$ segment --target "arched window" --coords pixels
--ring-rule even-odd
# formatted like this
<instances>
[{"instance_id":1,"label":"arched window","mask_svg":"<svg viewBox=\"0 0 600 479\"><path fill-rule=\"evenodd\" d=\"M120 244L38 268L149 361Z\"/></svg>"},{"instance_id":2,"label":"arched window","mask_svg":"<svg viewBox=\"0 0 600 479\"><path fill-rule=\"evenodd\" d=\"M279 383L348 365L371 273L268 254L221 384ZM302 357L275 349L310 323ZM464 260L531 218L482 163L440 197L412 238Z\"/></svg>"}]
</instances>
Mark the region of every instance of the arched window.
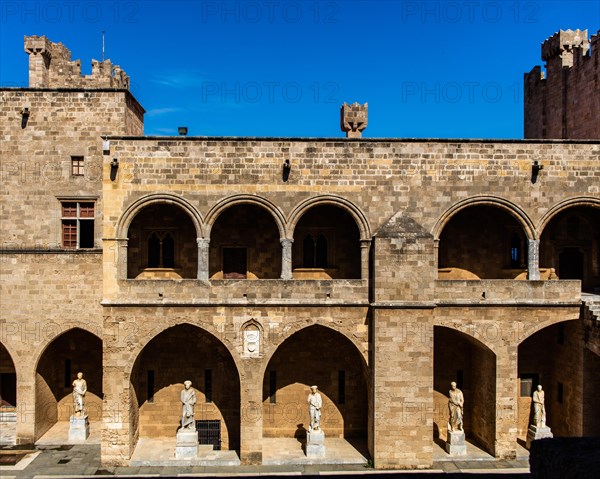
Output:
<instances>
[{"instance_id":1,"label":"arched window","mask_svg":"<svg viewBox=\"0 0 600 479\"><path fill-rule=\"evenodd\" d=\"M320 234L317 240L316 245L316 259L315 263L318 268L328 268L328 242L326 237L322 234Z\"/></svg>"},{"instance_id":2,"label":"arched window","mask_svg":"<svg viewBox=\"0 0 600 479\"><path fill-rule=\"evenodd\" d=\"M514 233L511 240L510 249L510 260L512 268L518 268L521 263L522 243L521 238L518 233Z\"/></svg>"},{"instance_id":3,"label":"arched window","mask_svg":"<svg viewBox=\"0 0 600 479\"><path fill-rule=\"evenodd\" d=\"M305 236L303 244L303 268L328 268L328 241L325 235L320 233L315 242L314 237L310 233Z\"/></svg>"},{"instance_id":4,"label":"arched window","mask_svg":"<svg viewBox=\"0 0 600 479\"><path fill-rule=\"evenodd\" d=\"M175 268L175 241L171 232L152 232L148 239L148 268Z\"/></svg>"},{"instance_id":5,"label":"arched window","mask_svg":"<svg viewBox=\"0 0 600 479\"><path fill-rule=\"evenodd\" d=\"M162 242L162 247L163 267L168 268L174 268L175 262L174 240L171 234L167 233L164 238Z\"/></svg>"},{"instance_id":6,"label":"arched window","mask_svg":"<svg viewBox=\"0 0 600 479\"><path fill-rule=\"evenodd\" d=\"M153 268L159 267L160 263L160 251L161 247L160 243L161 243L156 233L152 233L148 241L148 267Z\"/></svg>"},{"instance_id":7,"label":"arched window","mask_svg":"<svg viewBox=\"0 0 600 479\"><path fill-rule=\"evenodd\" d=\"M304 240L303 245L303 267L307 268L311 268L315 267L315 243L313 238L311 234L307 234Z\"/></svg>"}]
</instances>

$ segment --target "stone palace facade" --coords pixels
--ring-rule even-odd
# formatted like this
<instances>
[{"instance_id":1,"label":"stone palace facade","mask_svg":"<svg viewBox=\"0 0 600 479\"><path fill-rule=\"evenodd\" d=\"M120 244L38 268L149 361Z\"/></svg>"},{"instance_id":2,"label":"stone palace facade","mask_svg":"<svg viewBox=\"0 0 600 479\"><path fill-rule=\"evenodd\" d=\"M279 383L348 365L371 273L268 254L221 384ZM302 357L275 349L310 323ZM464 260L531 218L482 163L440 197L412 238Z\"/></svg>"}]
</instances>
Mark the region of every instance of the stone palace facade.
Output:
<instances>
[{"instance_id":1,"label":"stone palace facade","mask_svg":"<svg viewBox=\"0 0 600 479\"><path fill-rule=\"evenodd\" d=\"M197 393L196 420L208 421L218 430L220 449L235 451L242 464L261 464L266 439L298 437L309 421L306 400L310 385L317 384L323 398L322 427L328 437L364 445L376 468L428 468L447 433L449 384L454 380L465 395L464 423L467 439L496 458L512 458L527 434L533 390L542 383L546 394L547 421L555 436L599 435L600 357L600 231L599 36L562 30L542 45L549 76L543 79L539 66L526 76L526 140L483 140L373 139L360 136L367 123L366 105L343 105L341 122L346 138L144 137L144 109L129 91L129 76L108 61L94 61L92 75L84 76L66 48L43 37L25 37L25 50L29 56L29 88L0 88L1 213L2 217L0 352L2 418L16 418L16 444L34 443L72 414L72 382L81 370L87 382L86 406L92 431L99 431L103 465L127 465L141 438L175 437L181 414L179 396L184 380L191 380Z\"/></svg>"}]
</instances>

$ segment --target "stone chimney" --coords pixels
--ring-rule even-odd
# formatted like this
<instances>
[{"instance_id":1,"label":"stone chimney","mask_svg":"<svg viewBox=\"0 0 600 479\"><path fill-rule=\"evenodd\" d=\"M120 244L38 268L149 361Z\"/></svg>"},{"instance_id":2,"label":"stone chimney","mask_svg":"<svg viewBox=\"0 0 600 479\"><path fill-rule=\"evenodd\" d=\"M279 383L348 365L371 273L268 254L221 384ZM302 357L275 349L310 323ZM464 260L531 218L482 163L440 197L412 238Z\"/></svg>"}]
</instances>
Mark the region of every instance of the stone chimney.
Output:
<instances>
[{"instance_id":1,"label":"stone chimney","mask_svg":"<svg viewBox=\"0 0 600 479\"><path fill-rule=\"evenodd\" d=\"M344 102L341 107L340 116L340 122L341 130L346 132L346 138L362 138L362 131L368 126L368 103L361 105L357 102L350 105Z\"/></svg>"}]
</instances>

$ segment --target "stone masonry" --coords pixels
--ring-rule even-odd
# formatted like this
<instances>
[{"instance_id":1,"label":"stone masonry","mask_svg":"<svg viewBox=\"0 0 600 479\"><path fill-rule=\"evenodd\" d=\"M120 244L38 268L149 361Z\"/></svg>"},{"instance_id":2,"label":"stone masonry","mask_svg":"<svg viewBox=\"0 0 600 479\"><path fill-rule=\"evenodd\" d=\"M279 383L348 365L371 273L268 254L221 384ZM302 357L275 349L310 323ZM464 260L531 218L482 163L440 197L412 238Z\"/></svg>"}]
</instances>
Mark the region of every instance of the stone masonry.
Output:
<instances>
[{"instance_id":1,"label":"stone masonry","mask_svg":"<svg viewBox=\"0 0 600 479\"><path fill-rule=\"evenodd\" d=\"M261 464L264 438L303 438L306 432L308 387L316 382L324 398L323 427L327 436L364 441L376 468L431 468L437 441L446 439L448 387L455 380L464 392L466 438L497 458L515 458L530 406L528 386L533 379L545 385L548 422L556 436L600 435L598 413L584 405L599 392L591 379L599 374L596 296L600 287L600 143L593 139L458 140L368 139L359 137L367 122L366 105L343 105L342 126L349 138L144 137L142 108L128 90L128 77L108 61L98 64L91 77L82 77L67 48L42 37L25 37L25 48L30 57L30 88L0 88L1 212L2 216L0 349L2 384L10 385L16 373L17 444L35 443L58 421L67 421L72 379L82 369L90 387L90 430L101 430L101 458L104 465L128 465L139 439L175 436L179 419L178 392L189 378L197 392L196 419L219 424L221 449L236 451L243 464ZM532 181L534 161L543 166Z\"/></svg>"}]
</instances>

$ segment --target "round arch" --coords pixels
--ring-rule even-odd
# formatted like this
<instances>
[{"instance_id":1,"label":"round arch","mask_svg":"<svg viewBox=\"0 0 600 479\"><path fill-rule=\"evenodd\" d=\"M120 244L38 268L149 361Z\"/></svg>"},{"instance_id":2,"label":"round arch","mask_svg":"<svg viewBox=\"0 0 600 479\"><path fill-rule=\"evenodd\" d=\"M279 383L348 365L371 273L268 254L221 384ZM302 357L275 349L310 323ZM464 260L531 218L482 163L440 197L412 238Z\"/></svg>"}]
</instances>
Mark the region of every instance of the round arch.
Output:
<instances>
[{"instance_id":1,"label":"round arch","mask_svg":"<svg viewBox=\"0 0 600 479\"><path fill-rule=\"evenodd\" d=\"M370 240L372 236L370 227L367 219L363 212L355 205L350 201L342 197L335 195L320 195L306 199L294 208L289 217L287 230L288 237L293 238L293 234L297 224L302 216L311 208L315 206L326 205L330 205L339 207L349 213L356 223L359 230L360 240Z\"/></svg>"},{"instance_id":2,"label":"round arch","mask_svg":"<svg viewBox=\"0 0 600 479\"><path fill-rule=\"evenodd\" d=\"M182 209L190 218L196 231L197 238L204 238L204 229L202 216L199 212L192 204L182 197L169 193L153 193L139 198L126 208L118 221L116 230L117 238L127 238L130 225L136 216L145 208L154 204L168 204L176 206Z\"/></svg>"},{"instance_id":3,"label":"round arch","mask_svg":"<svg viewBox=\"0 0 600 479\"><path fill-rule=\"evenodd\" d=\"M528 239L538 239L534 225L528 215L517 205L510 201L500 197L485 195L480 195L467 198L456 203L446 210L440 217L432 229L432 234L435 240L439 240L442 232L444 228L453 217L460 211L472 206L492 206L504 210L517 220L525 232Z\"/></svg>"},{"instance_id":4,"label":"round arch","mask_svg":"<svg viewBox=\"0 0 600 479\"><path fill-rule=\"evenodd\" d=\"M212 207L206 217L206 226L205 237L209 238L212 228L220 215L226 210L236 205L244 204L257 206L267 211L275 221L281 238L285 238L286 229L285 228L286 220L284 214L276 205L266 198L255 195L239 194L222 199Z\"/></svg>"},{"instance_id":5,"label":"round arch","mask_svg":"<svg viewBox=\"0 0 600 479\"><path fill-rule=\"evenodd\" d=\"M583 206L587 206L596 208L600 208L600 198L584 196L567 199L558 203L549 209L540 219L536 228L540 237L546 227L554 217L563 211L572 207Z\"/></svg>"}]
</instances>

